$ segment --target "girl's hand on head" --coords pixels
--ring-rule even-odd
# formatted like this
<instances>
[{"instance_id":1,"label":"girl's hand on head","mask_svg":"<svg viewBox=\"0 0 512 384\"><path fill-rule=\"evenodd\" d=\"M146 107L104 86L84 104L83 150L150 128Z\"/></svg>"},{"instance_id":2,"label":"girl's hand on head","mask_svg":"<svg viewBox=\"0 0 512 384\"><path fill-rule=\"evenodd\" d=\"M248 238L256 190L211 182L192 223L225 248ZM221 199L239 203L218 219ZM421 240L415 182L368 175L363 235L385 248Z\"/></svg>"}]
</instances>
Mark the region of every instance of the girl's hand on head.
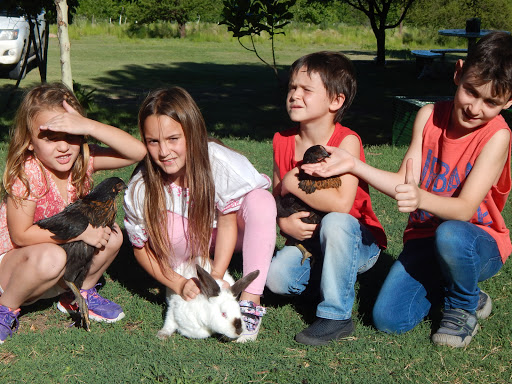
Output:
<instances>
[{"instance_id":1,"label":"girl's hand on head","mask_svg":"<svg viewBox=\"0 0 512 384\"><path fill-rule=\"evenodd\" d=\"M310 224L304 223L301 219L309 216L311 214L308 212L298 212L293 214L288 217L282 218L278 218L278 224L280 228L283 232L296 239L300 241L311 238L313 235L317 227L317 224Z\"/></svg>"},{"instance_id":2,"label":"girl's hand on head","mask_svg":"<svg viewBox=\"0 0 512 384\"><path fill-rule=\"evenodd\" d=\"M406 163L405 183L397 185L395 189L396 193L395 198L397 201L398 208L400 212L409 213L414 211L419 208L420 202L420 190L414 178L413 171L413 159L409 158Z\"/></svg>"},{"instance_id":3,"label":"girl's hand on head","mask_svg":"<svg viewBox=\"0 0 512 384\"><path fill-rule=\"evenodd\" d=\"M108 242L110 238L112 231L110 227L94 227L89 224L85 231L80 235L76 238L72 240L76 241L81 240L90 245L96 248L101 248L105 246Z\"/></svg>"},{"instance_id":4,"label":"girl's hand on head","mask_svg":"<svg viewBox=\"0 0 512 384\"><path fill-rule=\"evenodd\" d=\"M350 172L354 167L355 163L355 159L351 154L344 150L337 147L325 146L325 148L330 154L331 156L318 163L314 164L302 164L301 169L306 173L315 176L324 177L328 177L340 175Z\"/></svg>"},{"instance_id":5,"label":"girl's hand on head","mask_svg":"<svg viewBox=\"0 0 512 384\"><path fill-rule=\"evenodd\" d=\"M199 293L200 295L200 290L199 288L193 279L187 279L182 289L181 295L180 295L185 301L189 301L194 299Z\"/></svg>"},{"instance_id":6,"label":"girl's hand on head","mask_svg":"<svg viewBox=\"0 0 512 384\"><path fill-rule=\"evenodd\" d=\"M89 134L89 122L90 120L83 116L74 109L65 101L63 101L63 107L65 112L61 113L49 120L44 124L39 127L40 130L50 130L54 132L63 132L74 135L79 135L81 136Z\"/></svg>"}]
</instances>

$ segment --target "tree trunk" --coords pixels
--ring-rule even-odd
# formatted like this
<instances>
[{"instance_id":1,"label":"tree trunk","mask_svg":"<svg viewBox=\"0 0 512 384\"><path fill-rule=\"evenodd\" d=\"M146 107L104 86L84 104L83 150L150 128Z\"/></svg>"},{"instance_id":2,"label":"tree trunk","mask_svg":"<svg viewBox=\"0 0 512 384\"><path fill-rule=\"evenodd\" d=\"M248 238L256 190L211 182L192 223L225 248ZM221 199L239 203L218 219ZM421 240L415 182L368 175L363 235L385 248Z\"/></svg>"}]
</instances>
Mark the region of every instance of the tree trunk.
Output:
<instances>
[{"instance_id":1,"label":"tree trunk","mask_svg":"<svg viewBox=\"0 0 512 384\"><path fill-rule=\"evenodd\" d=\"M180 22L179 25L179 30L180 38L185 38L186 36L186 22Z\"/></svg>"},{"instance_id":2,"label":"tree trunk","mask_svg":"<svg viewBox=\"0 0 512 384\"><path fill-rule=\"evenodd\" d=\"M61 76L62 82L72 90L73 90L72 74L71 70L70 51L70 44L68 30L68 9L67 0L55 0L55 2L57 13L58 35L60 50Z\"/></svg>"},{"instance_id":3,"label":"tree trunk","mask_svg":"<svg viewBox=\"0 0 512 384\"><path fill-rule=\"evenodd\" d=\"M385 64L385 29L379 29L374 31L375 37L376 35L377 47L377 53L376 64L380 66L384 66Z\"/></svg>"}]
</instances>

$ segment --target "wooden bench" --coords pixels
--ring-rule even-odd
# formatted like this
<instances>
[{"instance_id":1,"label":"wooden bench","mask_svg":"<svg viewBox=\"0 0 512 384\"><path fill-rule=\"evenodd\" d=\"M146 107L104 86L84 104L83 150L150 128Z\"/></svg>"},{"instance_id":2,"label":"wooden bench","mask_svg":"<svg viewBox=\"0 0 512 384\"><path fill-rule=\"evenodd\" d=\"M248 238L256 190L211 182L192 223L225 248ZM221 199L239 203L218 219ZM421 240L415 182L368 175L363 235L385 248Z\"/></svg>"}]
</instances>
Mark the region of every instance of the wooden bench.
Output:
<instances>
[{"instance_id":1,"label":"wooden bench","mask_svg":"<svg viewBox=\"0 0 512 384\"><path fill-rule=\"evenodd\" d=\"M443 58L444 54L436 52L429 50L411 50L411 53L415 56L416 60L416 68L417 78L420 79L429 75L432 73L431 66L435 58Z\"/></svg>"},{"instance_id":2,"label":"wooden bench","mask_svg":"<svg viewBox=\"0 0 512 384\"><path fill-rule=\"evenodd\" d=\"M430 51L434 53L439 53L442 55L442 59L444 59L445 54L448 53L463 53L467 54L467 49L460 48L457 48L453 49L431 49Z\"/></svg>"},{"instance_id":3,"label":"wooden bench","mask_svg":"<svg viewBox=\"0 0 512 384\"><path fill-rule=\"evenodd\" d=\"M467 53L467 49L457 48L453 49L442 49L420 50L411 50L411 52L416 58L416 70L418 79L425 77L432 74L432 64L435 59L440 58L443 62L447 53Z\"/></svg>"}]
</instances>

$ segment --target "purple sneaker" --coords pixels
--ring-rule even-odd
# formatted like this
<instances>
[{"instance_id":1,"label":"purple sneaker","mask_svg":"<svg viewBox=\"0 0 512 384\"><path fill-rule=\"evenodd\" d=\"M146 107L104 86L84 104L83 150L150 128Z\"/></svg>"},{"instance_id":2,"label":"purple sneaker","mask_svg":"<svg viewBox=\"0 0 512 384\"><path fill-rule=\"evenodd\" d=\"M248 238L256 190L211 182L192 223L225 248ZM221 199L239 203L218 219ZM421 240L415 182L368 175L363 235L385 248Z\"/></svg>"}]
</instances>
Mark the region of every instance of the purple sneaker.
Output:
<instances>
[{"instance_id":1,"label":"purple sneaker","mask_svg":"<svg viewBox=\"0 0 512 384\"><path fill-rule=\"evenodd\" d=\"M80 291L82 295L86 300L89 311L89 318L99 322L113 323L125 317L122 307L115 303L99 295L95 287L88 290L81 289ZM65 313L74 314L78 313L79 310L73 294L71 292L67 292L62 295L57 306L60 311Z\"/></svg>"},{"instance_id":2,"label":"purple sneaker","mask_svg":"<svg viewBox=\"0 0 512 384\"><path fill-rule=\"evenodd\" d=\"M2 344L9 336L12 337L13 332L17 331L19 324L18 320L18 316L20 312L20 308L13 310L5 306L0 305L0 344Z\"/></svg>"}]
</instances>

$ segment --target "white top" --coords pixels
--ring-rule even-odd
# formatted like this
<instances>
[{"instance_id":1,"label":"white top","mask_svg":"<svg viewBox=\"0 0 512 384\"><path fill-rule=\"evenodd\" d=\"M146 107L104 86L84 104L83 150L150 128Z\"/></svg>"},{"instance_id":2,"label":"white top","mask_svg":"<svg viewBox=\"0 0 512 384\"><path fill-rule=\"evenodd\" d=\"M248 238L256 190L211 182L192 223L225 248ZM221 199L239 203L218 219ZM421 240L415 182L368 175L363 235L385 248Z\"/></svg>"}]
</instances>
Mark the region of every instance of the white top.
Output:
<instances>
[{"instance_id":1,"label":"white top","mask_svg":"<svg viewBox=\"0 0 512 384\"><path fill-rule=\"evenodd\" d=\"M210 162L215 188L215 207L224 214L237 211L240 207L246 194L255 189L268 189L271 184L270 178L266 175L258 172L246 157L228 148L210 141L208 145ZM124 225L133 246L142 248L148 239L146 230L144 225L143 206L145 191L145 187L142 176L145 168L141 167L128 183L128 188L124 195L124 206L125 214ZM189 193L188 188L183 188L172 183L166 183L164 187L166 198L166 206L167 210L188 218ZM216 227L216 219L213 226Z\"/></svg>"}]
</instances>

